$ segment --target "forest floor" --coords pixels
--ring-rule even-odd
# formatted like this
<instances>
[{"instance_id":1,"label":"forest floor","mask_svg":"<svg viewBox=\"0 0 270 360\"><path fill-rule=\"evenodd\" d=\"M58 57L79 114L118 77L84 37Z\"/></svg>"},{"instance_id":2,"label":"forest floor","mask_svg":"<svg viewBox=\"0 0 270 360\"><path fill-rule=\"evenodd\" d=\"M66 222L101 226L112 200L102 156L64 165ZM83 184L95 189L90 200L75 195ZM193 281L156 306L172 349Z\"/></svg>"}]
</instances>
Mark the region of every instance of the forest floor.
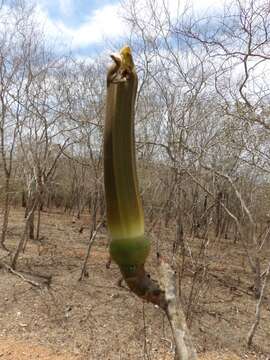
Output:
<instances>
[{"instance_id":1,"label":"forest floor","mask_svg":"<svg viewBox=\"0 0 270 360\"><path fill-rule=\"evenodd\" d=\"M106 229L102 228L99 232L93 245L87 267L89 276L78 282L88 244L90 216L84 214L80 220L72 221L72 217L56 211L42 213L41 242L29 241L24 253L20 256L16 269L25 279L11 273L4 268L0 269L0 360L140 360L173 360L173 347L169 325L162 312L151 304L145 304L124 286L120 287L118 283L120 276L117 268L113 263L110 269L105 268L108 256ZM246 336L254 320L256 303L251 291L252 279L241 244L235 243L230 239L208 240L203 247L200 239L187 239L190 250L186 253L181 280L182 298L185 311L189 314L188 321L191 326L194 342L201 360L270 359L270 290L265 295L261 321L255 336L253 348L248 351L246 347ZM152 230L153 251L148 266L149 271L155 275L155 261L154 252L158 249L176 268L181 269L184 257L175 257L172 262L170 253L174 237L174 225L166 229L160 224ZM23 212L12 209L6 245L12 250L15 249L23 229ZM49 287L44 284L44 279L33 274L52 275L52 281ZM32 286L26 279L42 283L40 287ZM195 271L194 259L204 264ZM3 258L4 254L0 253L0 260L8 263L8 258ZM80 232L82 225L85 229ZM266 252L262 256L267 257Z\"/></svg>"}]
</instances>

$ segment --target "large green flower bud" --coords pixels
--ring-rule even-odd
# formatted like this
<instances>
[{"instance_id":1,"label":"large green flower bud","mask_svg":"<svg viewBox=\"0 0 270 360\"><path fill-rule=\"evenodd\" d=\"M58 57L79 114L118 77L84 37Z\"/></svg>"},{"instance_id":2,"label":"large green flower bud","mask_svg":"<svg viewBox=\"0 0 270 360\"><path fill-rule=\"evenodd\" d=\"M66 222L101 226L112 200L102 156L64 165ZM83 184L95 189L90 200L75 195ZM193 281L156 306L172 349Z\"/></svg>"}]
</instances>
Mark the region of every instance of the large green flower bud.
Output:
<instances>
[{"instance_id":1,"label":"large green flower bud","mask_svg":"<svg viewBox=\"0 0 270 360\"><path fill-rule=\"evenodd\" d=\"M136 169L134 134L134 110L138 83L137 76L130 49L129 47L124 47L119 53L111 55L114 63L110 68L107 75L107 87L106 114L104 138L104 176L108 227L112 238L110 248L110 253L112 258L119 266L123 274L126 273L131 273L144 263L148 255L150 247L149 240L145 238L144 231L144 219L142 205L139 193Z\"/></svg>"}]
</instances>

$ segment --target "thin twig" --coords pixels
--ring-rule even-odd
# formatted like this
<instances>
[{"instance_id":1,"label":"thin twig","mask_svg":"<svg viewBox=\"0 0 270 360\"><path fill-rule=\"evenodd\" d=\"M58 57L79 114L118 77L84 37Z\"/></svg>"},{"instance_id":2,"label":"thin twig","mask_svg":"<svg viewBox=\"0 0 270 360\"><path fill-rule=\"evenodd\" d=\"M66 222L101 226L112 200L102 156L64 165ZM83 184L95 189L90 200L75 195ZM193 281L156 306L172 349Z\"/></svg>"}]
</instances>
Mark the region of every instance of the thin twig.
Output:
<instances>
[{"instance_id":1,"label":"thin twig","mask_svg":"<svg viewBox=\"0 0 270 360\"><path fill-rule=\"evenodd\" d=\"M86 268L88 260L93 243L100 228L103 223L103 221L102 221L96 226L95 230L92 229L90 238L87 251L84 262L81 272L81 274L79 280L80 282L83 279L86 273Z\"/></svg>"}]
</instances>

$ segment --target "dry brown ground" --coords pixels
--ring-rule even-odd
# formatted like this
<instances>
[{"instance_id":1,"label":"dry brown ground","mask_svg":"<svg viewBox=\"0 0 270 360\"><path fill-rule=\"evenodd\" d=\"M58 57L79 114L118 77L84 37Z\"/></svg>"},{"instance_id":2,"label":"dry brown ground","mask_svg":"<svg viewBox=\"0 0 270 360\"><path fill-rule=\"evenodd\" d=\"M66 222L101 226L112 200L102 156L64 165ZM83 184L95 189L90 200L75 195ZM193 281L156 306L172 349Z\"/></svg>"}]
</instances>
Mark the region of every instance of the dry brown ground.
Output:
<instances>
[{"instance_id":1,"label":"dry brown ground","mask_svg":"<svg viewBox=\"0 0 270 360\"><path fill-rule=\"evenodd\" d=\"M130 359L165 360L173 359L173 353L170 330L166 320L161 312L150 304L144 304L126 289L118 286L119 272L114 264L109 271L105 266L107 255L105 228L97 237L88 265L89 277L82 282L78 281L83 260L87 245L89 229L79 232L82 223L87 224L91 221L87 216L73 224L70 216L55 213L42 213L42 249L34 242L29 242L26 251L20 257L17 270L23 272L26 278L35 272L52 275L51 287L36 288L3 269L0 270L0 360L63 360L81 360L85 359L126 360ZM192 330L196 346L202 360L270 359L270 316L269 291L266 295L261 324L256 335L252 351L247 352L245 345L245 338L254 318L255 302L249 291L251 278L239 244L234 245L230 240L223 240L213 244L207 255L209 262L203 283L200 276L195 284L197 300L192 307ZM11 216L7 245L14 249L22 230L22 212L13 210ZM156 234L160 239L167 238L166 242L160 243L158 247L161 252L168 255L173 236L173 227L165 233L162 228L153 233L154 251L157 245L154 239ZM183 284L183 300L186 308L192 281L188 258ZM155 268L153 258L149 266L153 273ZM199 247L199 240L195 240L194 251ZM37 250L42 250L40 256Z\"/></svg>"}]
</instances>

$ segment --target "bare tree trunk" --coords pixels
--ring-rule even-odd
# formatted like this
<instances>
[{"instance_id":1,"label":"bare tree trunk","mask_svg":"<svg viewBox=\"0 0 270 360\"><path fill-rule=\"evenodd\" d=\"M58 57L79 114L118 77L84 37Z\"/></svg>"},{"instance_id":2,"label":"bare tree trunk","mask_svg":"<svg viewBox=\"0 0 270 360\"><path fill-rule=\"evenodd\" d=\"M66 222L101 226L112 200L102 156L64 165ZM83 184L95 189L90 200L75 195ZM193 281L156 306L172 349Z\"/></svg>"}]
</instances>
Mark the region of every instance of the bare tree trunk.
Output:
<instances>
[{"instance_id":1,"label":"bare tree trunk","mask_svg":"<svg viewBox=\"0 0 270 360\"><path fill-rule=\"evenodd\" d=\"M18 245L12 260L11 264L11 268L15 270L17 263L18 258L20 253L25 246L27 240L27 236L29 229L31 218L36 208L36 199L33 203L32 207L28 212L28 214L25 220L25 223L24 230L21 237Z\"/></svg>"},{"instance_id":2,"label":"bare tree trunk","mask_svg":"<svg viewBox=\"0 0 270 360\"><path fill-rule=\"evenodd\" d=\"M178 214L176 228L176 235L175 240L173 244L173 255L174 255L178 252L179 246L180 246L183 251L184 245L184 234L182 218L180 210L178 210Z\"/></svg>"},{"instance_id":3,"label":"bare tree trunk","mask_svg":"<svg viewBox=\"0 0 270 360\"><path fill-rule=\"evenodd\" d=\"M259 324L261 316L261 311L262 301L264 296L265 288L270 276L270 261L267 268L267 269L265 273L265 278L261 289L260 296L256 305L255 321L254 322L252 325L247 337L247 344L249 348L252 344L253 338L255 334L257 328Z\"/></svg>"},{"instance_id":4,"label":"bare tree trunk","mask_svg":"<svg viewBox=\"0 0 270 360\"><path fill-rule=\"evenodd\" d=\"M193 237L198 237L199 229L199 225L198 206L199 196L198 189L196 188L193 194L193 200L192 198L193 204L192 221L192 226L191 233L195 236Z\"/></svg>"},{"instance_id":5,"label":"bare tree trunk","mask_svg":"<svg viewBox=\"0 0 270 360\"><path fill-rule=\"evenodd\" d=\"M167 185L170 186L169 192L165 207L165 227L168 227L172 216L172 206L173 200L175 196L175 183L172 181Z\"/></svg>"},{"instance_id":6,"label":"bare tree trunk","mask_svg":"<svg viewBox=\"0 0 270 360\"><path fill-rule=\"evenodd\" d=\"M184 236L184 230L181 213L179 208L178 213L178 218L176 228L176 237L175 242L176 246L174 248L176 255L176 262L178 270L179 278L179 296L181 299L182 291L182 282L185 268L186 260L186 252ZM177 254L178 251L179 253L179 248L180 246L181 256Z\"/></svg>"},{"instance_id":7,"label":"bare tree trunk","mask_svg":"<svg viewBox=\"0 0 270 360\"><path fill-rule=\"evenodd\" d=\"M221 233L222 213L221 204L221 203L223 195L221 191L217 193L216 215L216 225L215 234L216 238L220 238L219 237Z\"/></svg>"},{"instance_id":8,"label":"bare tree trunk","mask_svg":"<svg viewBox=\"0 0 270 360\"><path fill-rule=\"evenodd\" d=\"M9 192L10 188L10 178L9 176L6 178L4 191L5 191L4 210L3 217L2 228L1 233L0 246L1 247L6 250L8 250L5 245L6 236L8 225L9 216L10 202L10 196Z\"/></svg>"},{"instance_id":9,"label":"bare tree trunk","mask_svg":"<svg viewBox=\"0 0 270 360\"><path fill-rule=\"evenodd\" d=\"M21 196L22 194L21 201L21 205L24 209L25 208L27 207L27 203L25 190L23 190Z\"/></svg>"},{"instance_id":10,"label":"bare tree trunk","mask_svg":"<svg viewBox=\"0 0 270 360\"><path fill-rule=\"evenodd\" d=\"M33 212L32 210L31 215L29 219L29 238L32 240L34 240L35 237L34 232L34 210Z\"/></svg>"},{"instance_id":11,"label":"bare tree trunk","mask_svg":"<svg viewBox=\"0 0 270 360\"><path fill-rule=\"evenodd\" d=\"M38 207L37 218L36 233L36 240L38 241L40 236L40 232L41 220L41 216L42 202L39 202Z\"/></svg>"},{"instance_id":12,"label":"bare tree trunk","mask_svg":"<svg viewBox=\"0 0 270 360\"><path fill-rule=\"evenodd\" d=\"M261 275L261 269L260 262L259 258L256 257L255 261L255 265L254 274L255 275L254 282L254 290L253 288L255 299L259 299L261 295L262 288Z\"/></svg>"}]
</instances>

